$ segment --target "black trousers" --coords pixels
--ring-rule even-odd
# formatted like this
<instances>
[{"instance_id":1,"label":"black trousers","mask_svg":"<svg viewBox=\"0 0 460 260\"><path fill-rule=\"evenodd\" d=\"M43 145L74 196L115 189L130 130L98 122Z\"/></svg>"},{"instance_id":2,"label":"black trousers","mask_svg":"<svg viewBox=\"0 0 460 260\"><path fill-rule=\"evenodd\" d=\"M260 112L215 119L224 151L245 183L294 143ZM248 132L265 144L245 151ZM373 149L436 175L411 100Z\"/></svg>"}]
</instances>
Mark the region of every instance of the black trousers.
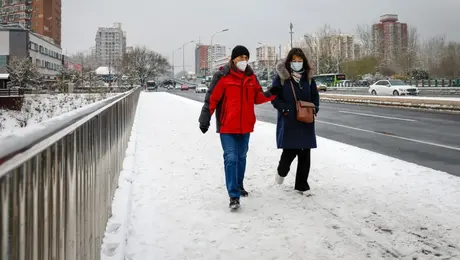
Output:
<instances>
[{"instance_id":1,"label":"black trousers","mask_svg":"<svg viewBox=\"0 0 460 260\"><path fill-rule=\"evenodd\" d=\"M296 174L295 185L295 189L299 191L306 191L311 189L308 183L308 178L310 170L311 160L311 149L283 149L283 151L279 163L277 170L278 170L278 174L282 177L286 177L290 170L290 167L296 156L298 158L298 162Z\"/></svg>"}]
</instances>

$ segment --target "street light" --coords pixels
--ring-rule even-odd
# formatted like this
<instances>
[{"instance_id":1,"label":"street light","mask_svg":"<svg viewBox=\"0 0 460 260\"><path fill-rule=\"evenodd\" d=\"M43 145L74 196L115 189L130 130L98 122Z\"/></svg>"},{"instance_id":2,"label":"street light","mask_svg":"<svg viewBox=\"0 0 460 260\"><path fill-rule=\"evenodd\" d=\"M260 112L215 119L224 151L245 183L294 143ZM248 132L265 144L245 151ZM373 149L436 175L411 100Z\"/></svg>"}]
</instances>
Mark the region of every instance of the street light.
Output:
<instances>
[{"instance_id":1,"label":"street light","mask_svg":"<svg viewBox=\"0 0 460 260\"><path fill-rule=\"evenodd\" d=\"M213 39L216 34L222 33L230 30L228 29L224 29L220 31L218 31L213 33L211 37L211 43L210 45L211 53L210 57L211 55L210 61L208 65L211 72L211 76L212 74L212 68L214 57L213 43Z\"/></svg>"},{"instance_id":2,"label":"street light","mask_svg":"<svg viewBox=\"0 0 460 260\"><path fill-rule=\"evenodd\" d=\"M183 53L183 61L182 59L183 65L183 71L185 74L185 46L188 44L193 43L196 41L192 41L184 43L182 47Z\"/></svg>"},{"instance_id":3,"label":"street light","mask_svg":"<svg viewBox=\"0 0 460 260\"><path fill-rule=\"evenodd\" d=\"M174 50L173 49L172 56L172 68L173 78L175 78L175 55L174 57L175 52L181 49L182 48L178 48Z\"/></svg>"}]
</instances>

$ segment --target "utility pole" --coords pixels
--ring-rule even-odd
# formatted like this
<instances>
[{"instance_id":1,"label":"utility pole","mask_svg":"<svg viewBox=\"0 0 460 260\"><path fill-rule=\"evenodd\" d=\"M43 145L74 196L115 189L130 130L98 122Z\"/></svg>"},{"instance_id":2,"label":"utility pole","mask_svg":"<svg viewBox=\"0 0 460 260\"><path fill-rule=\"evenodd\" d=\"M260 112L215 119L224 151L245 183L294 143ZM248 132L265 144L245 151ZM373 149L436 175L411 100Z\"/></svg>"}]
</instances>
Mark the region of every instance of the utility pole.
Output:
<instances>
[{"instance_id":1,"label":"utility pole","mask_svg":"<svg viewBox=\"0 0 460 260\"><path fill-rule=\"evenodd\" d=\"M109 51L109 87L113 86L112 85L111 74L112 58L112 54L110 50Z\"/></svg>"},{"instance_id":2,"label":"utility pole","mask_svg":"<svg viewBox=\"0 0 460 260\"><path fill-rule=\"evenodd\" d=\"M283 46L279 45L279 59L282 60L282 47Z\"/></svg>"},{"instance_id":3,"label":"utility pole","mask_svg":"<svg viewBox=\"0 0 460 260\"><path fill-rule=\"evenodd\" d=\"M291 46L291 50L293 47L293 32L294 34L293 29L293 25L291 21L290 26L290 34L291 42L290 40L291 44L290 43Z\"/></svg>"}]
</instances>

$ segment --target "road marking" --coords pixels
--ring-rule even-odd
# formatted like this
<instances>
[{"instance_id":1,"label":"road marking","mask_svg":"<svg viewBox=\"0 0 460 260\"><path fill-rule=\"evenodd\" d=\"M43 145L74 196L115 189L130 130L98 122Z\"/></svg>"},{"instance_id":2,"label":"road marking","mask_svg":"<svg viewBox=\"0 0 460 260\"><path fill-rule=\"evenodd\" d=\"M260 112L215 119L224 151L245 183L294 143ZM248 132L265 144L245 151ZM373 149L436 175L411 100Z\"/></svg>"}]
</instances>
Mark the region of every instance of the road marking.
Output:
<instances>
[{"instance_id":1,"label":"road marking","mask_svg":"<svg viewBox=\"0 0 460 260\"><path fill-rule=\"evenodd\" d=\"M316 122L331 125L350 129L368 133L389 137L402 140L413 142L421 144L424 144L437 147L453 150L458 151L460 151L460 148L458 147L451 146L440 144L430 142L414 139L399 136L390 134L373 131L354 127L339 124L327 122L319 120L316 120Z\"/></svg>"},{"instance_id":2,"label":"road marking","mask_svg":"<svg viewBox=\"0 0 460 260\"><path fill-rule=\"evenodd\" d=\"M397 120L411 122L415 122L418 120L409 119L394 117L385 116L369 114L354 112L349 111L339 110L340 113L344 113L358 115L366 116L371 117L382 118L386 119Z\"/></svg>"}]
</instances>

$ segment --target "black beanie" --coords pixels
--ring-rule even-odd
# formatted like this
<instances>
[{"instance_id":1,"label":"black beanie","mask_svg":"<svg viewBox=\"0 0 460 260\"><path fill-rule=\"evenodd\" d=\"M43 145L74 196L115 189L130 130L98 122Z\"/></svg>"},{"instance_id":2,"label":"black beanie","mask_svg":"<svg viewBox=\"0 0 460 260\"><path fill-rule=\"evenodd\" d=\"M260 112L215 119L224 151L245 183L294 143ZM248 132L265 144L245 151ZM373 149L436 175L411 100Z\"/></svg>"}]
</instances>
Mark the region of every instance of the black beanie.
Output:
<instances>
[{"instance_id":1,"label":"black beanie","mask_svg":"<svg viewBox=\"0 0 460 260\"><path fill-rule=\"evenodd\" d=\"M231 60L233 60L238 57L243 55L247 55L249 59L249 55L250 56L248 49L246 47L239 45L238 45L234 47L232 51Z\"/></svg>"}]
</instances>

